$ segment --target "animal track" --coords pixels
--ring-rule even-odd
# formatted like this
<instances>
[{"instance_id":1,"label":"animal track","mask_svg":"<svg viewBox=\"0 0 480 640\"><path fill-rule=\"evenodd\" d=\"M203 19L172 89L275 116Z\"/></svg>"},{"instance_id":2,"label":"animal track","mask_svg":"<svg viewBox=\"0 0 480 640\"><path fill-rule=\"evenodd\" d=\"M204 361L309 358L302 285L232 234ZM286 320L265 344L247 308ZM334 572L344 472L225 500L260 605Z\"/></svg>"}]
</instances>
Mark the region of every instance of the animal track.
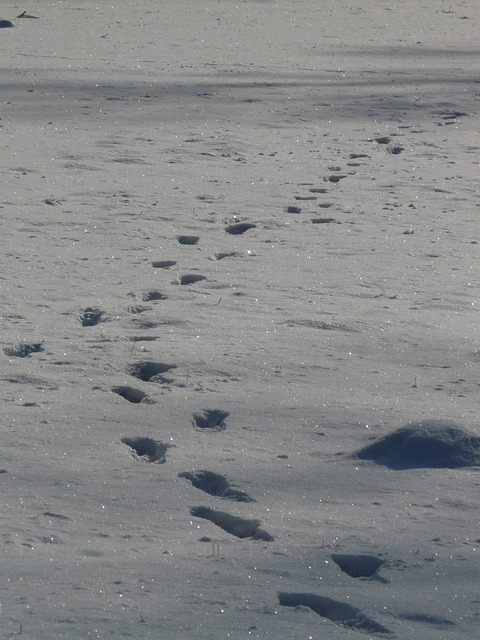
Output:
<instances>
[{"instance_id":1,"label":"animal track","mask_svg":"<svg viewBox=\"0 0 480 640\"><path fill-rule=\"evenodd\" d=\"M97 308L91 307L87 307L82 313L80 317L80 322L83 327L94 326L105 320L105 313L101 310Z\"/></svg>"},{"instance_id":2,"label":"animal track","mask_svg":"<svg viewBox=\"0 0 480 640\"><path fill-rule=\"evenodd\" d=\"M233 235L240 235L253 228L256 228L256 224L251 223L247 223L237 223L231 224L226 227L226 232Z\"/></svg>"},{"instance_id":3,"label":"animal track","mask_svg":"<svg viewBox=\"0 0 480 640\"><path fill-rule=\"evenodd\" d=\"M40 352L44 350L42 344L43 343L34 343L32 344L22 343L15 346L8 347L4 347L3 351L7 356L14 357L23 358L27 357L31 354Z\"/></svg>"},{"instance_id":4,"label":"animal track","mask_svg":"<svg viewBox=\"0 0 480 640\"><path fill-rule=\"evenodd\" d=\"M188 285L207 279L206 276L201 275L197 274L187 274L180 277L180 284L183 285Z\"/></svg>"},{"instance_id":5,"label":"animal track","mask_svg":"<svg viewBox=\"0 0 480 640\"><path fill-rule=\"evenodd\" d=\"M367 578L376 577L380 578L377 573L379 568L385 563L385 561L377 557L369 555L339 554L332 554L331 559L337 564L341 571L354 578ZM388 582L384 579L381 579L382 582Z\"/></svg>"},{"instance_id":6,"label":"animal track","mask_svg":"<svg viewBox=\"0 0 480 640\"><path fill-rule=\"evenodd\" d=\"M225 419L229 416L228 412L216 409L215 410L205 409L202 414L193 414L193 422L194 426L200 429L210 429L218 431L224 430L226 428Z\"/></svg>"},{"instance_id":7,"label":"animal track","mask_svg":"<svg viewBox=\"0 0 480 640\"><path fill-rule=\"evenodd\" d=\"M349 629L352 629L367 634L374 634L391 635L390 630L369 618L359 609L348 604L326 597L310 593L278 592L279 605L293 607L301 606L308 607L318 615Z\"/></svg>"},{"instance_id":8,"label":"animal track","mask_svg":"<svg viewBox=\"0 0 480 640\"><path fill-rule=\"evenodd\" d=\"M126 385L122 386L117 386L112 388L112 392L116 393L131 403L137 403L152 404L153 402L148 396L147 394L140 390Z\"/></svg>"},{"instance_id":9,"label":"animal track","mask_svg":"<svg viewBox=\"0 0 480 640\"><path fill-rule=\"evenodd\" d=\"M163 374L177 367L174 365L158 362L141 362L130 365L127 368L127 373L132 376L146 382L154 382L167 383L172 382L172 379L166 378Z\"/></svg>"},{"instance_id":10,"label":"animal track","mask_svg":"<svg viewBox=\"0 0 480 640\"><path fill-rule=\"evenodd\" d=\"M254 502L256 501L243 491L232 489L227 479L222 475L214 473L210 471L200 470L193 472L183 472L179 474L179 477L188 479L194 487L201 490L210 495L229 499L240 502Z\"/></svg>"},{"instance_id":11,"label":"animal track","mask_svg":"<svg viewBox=\"0 0 480 640\"><path fill-rule=\"evenodd\" d=\"M201 506L190 509L191 515L200 518L208 520L230 534L242 539L247 538L253 538L258 540L273 541L273 537L265 531L259 528L261 523L258 519L246 519L229 514L225 512L217 511L208 507Z\"/></svg>"},{"instance_id":12,"label":"animal track","mask_svg":"<svg viewBox=\"0 0 480 640\"><path fill-rule=\"evenodd\" d=\"M134 438L123 438L121 442L131 448L135 458L150 463L155 462L162 463L166 463L166 451L172 446L147 437L136 437Z\"/></svg>"}]
</instances>

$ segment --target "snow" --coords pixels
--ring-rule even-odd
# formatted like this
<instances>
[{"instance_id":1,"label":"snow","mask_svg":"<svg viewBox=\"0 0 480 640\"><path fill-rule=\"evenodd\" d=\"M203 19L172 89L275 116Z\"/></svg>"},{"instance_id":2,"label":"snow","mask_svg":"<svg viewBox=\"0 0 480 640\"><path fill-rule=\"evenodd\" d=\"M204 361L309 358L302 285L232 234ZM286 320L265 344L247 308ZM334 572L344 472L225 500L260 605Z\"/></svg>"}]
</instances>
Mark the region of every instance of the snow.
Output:
<instances>
[{"instance_id":1,"label":"snow","mask_svg":"<svg viewBox=\"0 0 480 640\"><path fill-rule=\"evenodd\" d=\"M478 244L479 227L478 4L472 0L446 6L433 0L418 2L180 0L117 2L31 0L28 6L2 5L1 37L2 242L1 299L2 458L0 464L3 557L0 616L2 637L41 640L87 638L374 638L471 639L478 635L480 577L478 514L479 443Z\"/></svg>"}]
</instances>

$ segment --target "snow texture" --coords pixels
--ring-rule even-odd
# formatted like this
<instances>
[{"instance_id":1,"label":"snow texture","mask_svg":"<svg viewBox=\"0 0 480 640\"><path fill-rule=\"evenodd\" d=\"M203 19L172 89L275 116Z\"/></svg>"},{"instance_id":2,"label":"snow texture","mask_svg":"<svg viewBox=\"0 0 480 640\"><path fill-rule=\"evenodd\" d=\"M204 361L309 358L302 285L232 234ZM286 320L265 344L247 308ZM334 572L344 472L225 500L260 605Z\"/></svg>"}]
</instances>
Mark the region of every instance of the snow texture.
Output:
<instances>
[{"instance_id":1,"label":"snow texture","mask_svg":"<svg viewBox=\"0 0 480 640\"><path fill-rule=\"evenodd\" d=\"M2 232L0 237L1 529L0 639L69 640L105 639L196 640L394 638L400 640L471 640L478 637L480 575L478 509L480 457L479 406L479 107L479 1L355 0L30 0L26 6L2 2L0 26L0 167Z\"/></svg>"}]
</instances>

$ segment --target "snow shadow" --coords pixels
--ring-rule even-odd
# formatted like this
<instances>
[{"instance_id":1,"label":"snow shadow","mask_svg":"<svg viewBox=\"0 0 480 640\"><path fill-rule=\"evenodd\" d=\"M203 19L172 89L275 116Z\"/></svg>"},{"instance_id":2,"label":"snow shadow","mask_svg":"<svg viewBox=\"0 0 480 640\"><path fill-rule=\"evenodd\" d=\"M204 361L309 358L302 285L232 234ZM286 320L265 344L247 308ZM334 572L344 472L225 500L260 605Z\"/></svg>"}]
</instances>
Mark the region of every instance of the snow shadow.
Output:
<instances>
[{"instance_id":1,"label":"snow shadow","mask_svg":"<svg viewBox=\"0 0 480 640\"><path fill-rule=\"evenodd\" d=\"M208 520L232 535L240 539L249 538L267 541L273 541L273 537L265 531L259 528L261 523L258 519L246 519L229 514L225 512L215 510L211 508L203 506L190 508L191 515L200 518Z\"/></svg>"},{"instance_id":2,"label":"snow shadow","mask_svg":"<svg viewBox=\"0 0 480 640\"><path fill-rule=\"evenodd\" d=\"M241 235L251 229L256 228L256 224L243 222L238 223L230 224L225 229L228 234L235 235Z\"/></svg>"},{"instance_id":3,"label":"snow shadow","mask_svg":"<svg viewBox=\"0 0 480 640\"><path fill-rule=\"evenodd\" d=\"M28 356L33 353L38 353L44 350L42 344L43 343L34 343L30 344L22 343L16 346L4 347L3 352L8 356L13 357L24 358Z\"/></svg>"},{"instance_id":4,"label":"snow shadow","mask_svg":"<svg viewBox=\"0 0 480 640\"><path fill-rule=\"evenodd\" d=\"M200 414L193 414L193 426L202 429L207 429L219 431L224 430L226 427L225 419L229 416L228 412L217 409L212 410L210 409L206 409Z\"/></svg>"},{"instance_id":5,"label":"snow shadow","mask_svg":"<svg viewBox=\"0 0 480 640\"><path fill-rule=\"evenodd\" d=\"M256 502L248 494L242 491L232 488L229 482L225 476L206 470L200 470L192 472L183 472L179 474L179 477L188 479L195 488L199 489L210 495L222 498L226 498L240 502Z\"/></svg>"},{"instance_id":6,"label":"snow shadow","mask_svg":"<svg viewBox=\"0 0 480 640\"><path fill-rule=\"evenodd\" d=\"M124 438L120 441L132 449L132 454L136 459L151 463L153 462L164 463L166 462L166 450L172 446L147 437L135 437L133 438Z\"/></svg>"},{"instance_id":7,"label":"snow shadow","mask_svg":"<svg viewBox=\"0 0 480 640\"><path fill-rule=\"evenodd\" d=\"M356 459L367 460L395 469L434 468L459 468L480 466L480 437L471 434L452 422L441 420L428 420L420 422L412 423L398 429L387 435L377 439L371 444L360 449L351 456Z\"/></svg>"},{"instance_id":8,"label":"snow shadow","mask_svg":"<svg viewBox=\"0 0 480 640\"><path fill-rule=\"evenodd\" d=\"M378 570L385 562L384 560L375 556L363 554L332 554L330 557L344 573L353 578L371 578L378 579L382 582L387 583L388 581L378 575Z\"/></svg>"},{"instance_id":9,"label":"snow shadow","mask_svg":"<svg viewBox=\"0 0 480 640\"><path fill-rule=\"evenodd\" d=\"M134 377L146 382L156 382L165 383L172 382L172 379L166 378L163 374L171 370L176 368L176 365L168 364L160 362L154 362L148 361L146 362L141 362L130 365L127 368L127 373Z\"/></svg>"},{"instance_id":10,"label":"snow shadow","mask_svg":"<svg viewBox=\"0 0 480 640\"><path fill-rule=\"evenodd\" d=\"M119 395L128 401L128 402L137 404L140 403L148 404L152 404L155 402L150 399L148 395L142 391L133 387L126 385L121 386L112 387L111 391Z\"/></svg>"},{"instance_id":11,"label":"snow shadow","mask_svg":"<svg viewBox=\"0 0 480 640\"><path fill-rule=\"evenodd\" d=\"M312 593L278 592L279 605L293 607L297 607L301 606L309 608L320 616L347 628L366 634L379 635L391 635L391 632L386 628L368 617L359 609L349 604L338 601L328 597L320 596Z\"/></svg>"},{"instance_id":12,"label":"snow shadow","mask_svg":"<svg viewBox=\"0 0 480 640\"><path fill-rule=\"evenodd\" d=\"M80 321L82 326L85 327L95 326L106 319L105 313L100 309L92 307L87 307L80 315Z\"/></svg>"}]
</instances>

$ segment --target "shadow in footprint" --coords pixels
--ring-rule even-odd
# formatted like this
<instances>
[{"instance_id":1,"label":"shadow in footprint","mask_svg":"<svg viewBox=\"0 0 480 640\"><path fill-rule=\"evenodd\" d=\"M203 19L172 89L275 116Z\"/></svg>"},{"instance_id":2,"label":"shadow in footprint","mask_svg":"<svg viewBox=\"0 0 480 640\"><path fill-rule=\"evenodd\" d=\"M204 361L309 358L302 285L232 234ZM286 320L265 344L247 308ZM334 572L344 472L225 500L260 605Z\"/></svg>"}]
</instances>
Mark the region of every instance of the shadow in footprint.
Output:
<instances>
[{"instance_id":1,"label":"shadow in footprint","mask_svg":"<svg viewBox=\"0 0 480 640\"><path fill-rule=\"evenodd\" d=\"M84 310L80 316L80 321L82 326L85 327L94 326L105 320L105 314L102 310L93 307L89 307Z\"/></svg>"},{"instance_id":2,"label":"shadow in footprint","mask_svg":"<svg viewBox=\"0 0 480 640\"><path fill-rule=\"evenodd\" d=\"M167 269L177 264L176 261L172 260L162 260L160 261L152 261L152 267L155 268L163 269Z\"/></svg>"},{"instance_id":3,"label":"shadow in footprint","mask_svg":"<svg viewBox=\"0 0 480 640\"><path fill-rule=\"evenodd\" d=\"M225 512L217 511L208 507L201 506L190 508L191 515L200 518L205 519L210 521L232 535L241 539L250 538L267 541L273 541L273 537L265 531L259 528L261 523L258 519L246 519L229 514Z\"/></svg>"},{"instance_id":4,"label":"shadow in footprint","mask_svg":"<svg viewBox=\"0 0 480 640\"><path fill-rule=\"evenodd\" d=\"M24 358L28 356L33 353L38 353L44 350L41 343L34 343L32 344L22 343L16 346L6 347L3 348L3 352L8 356L13 357Z\"/></svg>"},{"instance_id":5,"label":"shadow in footprint","mask_svg":"<svg viewBox=\"0 0 480 640\"><path fill-rule=\"evenodd\" d=\"M201 414L193 414L193 426L202 429L209 429L219 431L224 430L226 427L225 419L229 416L229 412L224 411L217 409L213 410L209 409L205 409Z\"/></svg>"},{"instance_id":6,"label":"shadow in footprint","mask_svg":"<svg viewBox=\"0 0 480 640\"><path fill-rule=\"evenodd\" d=\"M153 400L151 400L147 394L140 390L126 385L122 386L117 386L112 388L112 392L116 393L131 403L135 403L154 404Z\"/></svg>"},{"instance_id":7,"label":"shadow in footprint","mask_svg":"<svg viewBox=\"0 0 480 640\"><path fill-rule=\"evenodd\" d=\"M142 294L142 299L144 302L159 301L166 300L168 296L158 291L149 291Z\"/></svg>"},{"instance_id":8,"label":"shadow in footprint","mask_svg":"<svg viewBox=\"0 0 480 640\"><path fill-rule=\"evenodd\" d=\"M181 235L177 236L177 241L182 245L196 245L199 241L199 236L193 235Z\"/></svg>"},{"instance_id":9,"label":"shadow in footprint","mask_svg":"<svg viewBox=\"0 0 480 640\"><path fill-rule=\"evenodd\" d=\"M162 463L166 463L166 451L171 445L163 443L147 437L137 437L133 438L124 438L120 441L132 449L132 454L136 459L151 463L155 462Z\"/></svg>"},{"instance_id":10,"label":"shadow in footprint","mask_svg":"<svg viewBox=\"0 0 480 640\"><path fill-rule=\"evenodd\" d=\"M180 285L190 285L197 282L208 279L205 276L197 274L186 274L180 277Z\"/></svg>"},{"instance_id":11,"label":"shadow in footprint","mask_svg":"<svg viewBox=\"0 0 480 640\"><path fill-rule=\"evenodd\" d=\"M188 479L194 487L210 495L222 498L226 498L240 502L254 502L256 501L243 491L233 489L225 476L204 470L200 470L193 472L183 472L179 474L179 477Z\"/></svg>"},{"instance_id":12,"label":"shadow in footprint","mask_svg":"<svg viewBox=\"0 0 480 640\"><path fill-rule=\"evenodd\" d=\"M341 571L353 578L371 578L376 579L384 583L389 583L386 579L378 575L378 570L386 561L375 556L360 554L332 554L331 559L337 564Z\"/></svg>"},{"instance_id":13,"label":"shadow in footprint","mask_svg":"<svg viewBox=\"0 0 480 640\"><path fill-rule=\"evenodd\" d=\"M308 607L318 615L349 629L352 629L365 634L392 634L389 630L373 620L369 618L359 609L348 604L326 597L310 593L298 593L278 592L279 605L291 607Z\"/></svg>"},{"instance_id":14,"label":"shadow in footprint","mask_svg":"<svg viewBox=\"0 0 480 640\"><path fill-rule=\"evenodd\" d=\"M174 365L158 362L140 362L127 366L127 372L128 374L141 380L147 382L151 382L168 383L174 381L170 378L166 378L163 374L177 367Z\"/></svg>"},{"instance_id":15,"label":"shadow in footprint","mask_svg":"<svg viewBox=\"0 0 480 640\"><path fill-rule=\"evenodd\" d=\"M250 223L237 223L226 226L226 232L233 235L240 235L253 228L256 228L256 224Z\"/></svg>"}]
</instances>

